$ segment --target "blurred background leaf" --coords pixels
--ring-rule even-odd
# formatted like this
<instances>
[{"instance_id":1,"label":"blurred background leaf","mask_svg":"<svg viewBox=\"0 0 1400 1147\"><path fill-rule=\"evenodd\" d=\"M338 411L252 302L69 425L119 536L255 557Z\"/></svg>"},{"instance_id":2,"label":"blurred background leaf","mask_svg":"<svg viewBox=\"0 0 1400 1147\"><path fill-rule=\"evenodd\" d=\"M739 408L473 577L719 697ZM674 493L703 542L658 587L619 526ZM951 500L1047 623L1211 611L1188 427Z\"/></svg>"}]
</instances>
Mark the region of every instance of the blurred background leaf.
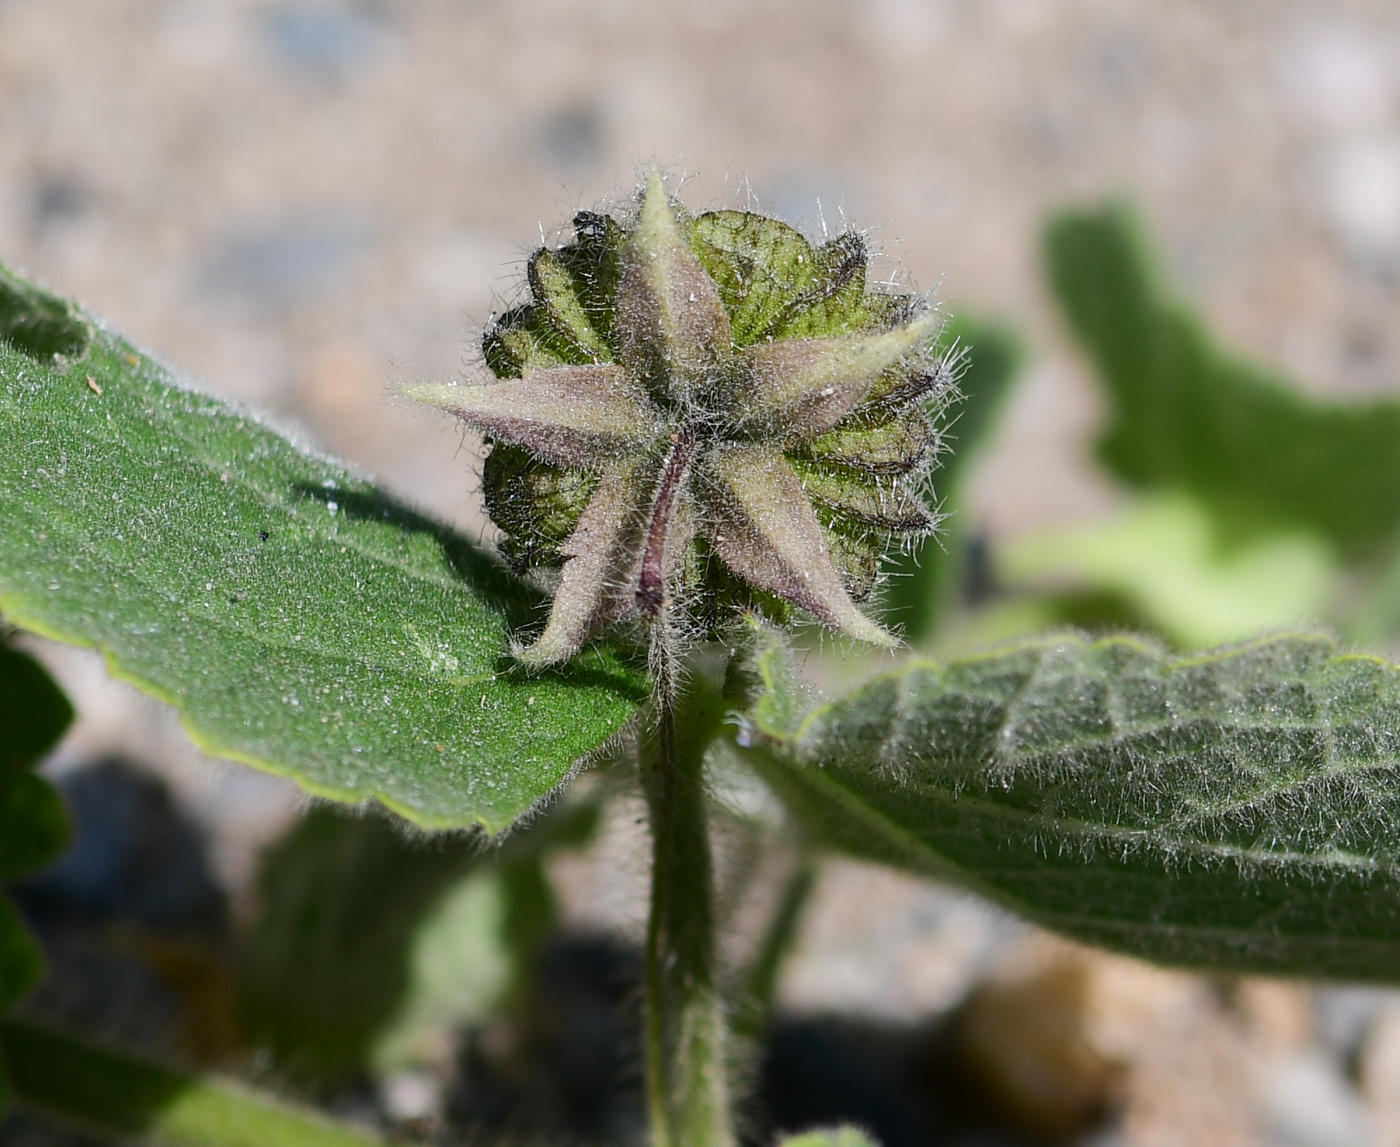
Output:
<instances>
[{"instance_id":1,"label":"blurred background leaf","mask_svg":"<svg viewBox=\"0 0 1400 1147\"><path fill-rule=\"evenodd\" d=\"M952 650L1022 635L1047 626L1074 625L1095 630L1152 630L1182 649L1207 647L1298 624L1327 623L1355 639L1380 644L1400 631L1400 401L1330 402L1311 397L1278 373L1220 349L1200 318L1170 296L1131 208L1117 202L1096 209L1065 211L1049 220L1042 241L1048 281L1107 403L1107 422L1096 451L1107 471L1137 494L1113 517L1021 535L1000 545L986 560L987 606L961 617L936 645Z\"/></svg>"},{"instance_id":2,"label":"blurred background leaf","mask_svg":"<svg viewBox=\"0 0 1400 1147\"><path fill-rule=\"evenodd\" d=\"M60 850L68 836L67 820L58 797L47 782L28 770L53 748L74 716L69 702L44 669L30 655L7 645L0 631L0 884L40 866ZM7 898L0 891L0 1013L20 998L41 975L41 956L24 923ZM8 1088L0 1060L0 1117L7 1106Z\"/></svg>"},{"instance_id":3,"label":"blurred background leaf","mask_svg":"<svg viewBox=\"0 0 1400 1147\"><path fill-rule=\"evenodd\" d=\"M810 1131L783 1139L777 1147L875 1147L874 1141L861 1130L851 1127L840 1127L835 1129Z\"/></svg>"},{"instance_id":4,"label":"blurred background leaf","mask_svg":"<svg viewBox=\"0 0 1400 1147\"><path fill-rule=\"evenodd\" d=\"M279 1075L308 1086L321 1088L439 1057L457 1029L479 1023L527 987L540 947L555 925L555 902L542 863L551 850L585 844L593 832L598 810L596 800L583 795L569 800L495 849L477 835L415 837L405 825L381 816L354 817L327 806L315 807L264 859L259 878L262 906L245 944L241 990L248 1029L254 1041L272 1051Z\"/></svg>"},{"instance_id":5,"label":"blurred background leaf","mask_svg":"<svg viewBox=\"0 0 1400 1147\"><path fill-rule=\"evenodd\" d=\"M1338 563L1333 549L1317 535L1300 531L1256 535L1231 547L1221 538L1219 526L1199 500L1183 493L1146 494L1111 519L1033 535L1010 543L999 555L998 572L1013 582L1049 588L1090 586L1122 603L1122 620L1132 627L1153 629L1182 649L1207 648L1327 615L1332 606ZM1061 591L1057 621L1083 623L1084 597ZM1105 615L1103 623L1121 620Z\"/></svg>"},{"instance_id":6,"label":"blurred background leaf","mask_svg":"<svg viewBox=\"0 0 1400 1147\"><path fill-rule=\"evenodd\" d=\"M1169 296L1132 212L1120 203L1089 211L1067 211L1052 219L1043 238L1048 277L1066 320L1092 363L1109 404L1109 423L1099 444L1099 457L1116 476L1141 489L1183 490L1200 499L1232 540L1275 530L1310 530L1333 543L1347 561L1378 557L1400 527L1400 401L1340 403L1310 398L1277 373L1219 348L1201 319Z\"/></svg>"}]
</instances>

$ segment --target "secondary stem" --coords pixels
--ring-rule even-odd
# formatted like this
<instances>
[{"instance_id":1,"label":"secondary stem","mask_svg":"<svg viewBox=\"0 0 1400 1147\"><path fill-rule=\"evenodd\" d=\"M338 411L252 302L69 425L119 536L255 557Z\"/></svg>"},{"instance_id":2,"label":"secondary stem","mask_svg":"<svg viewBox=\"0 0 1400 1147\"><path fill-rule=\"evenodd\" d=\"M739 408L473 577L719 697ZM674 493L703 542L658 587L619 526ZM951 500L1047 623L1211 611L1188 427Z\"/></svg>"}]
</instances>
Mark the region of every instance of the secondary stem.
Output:
<instances>
[{"instance_id":1,"label":"secondary stem","mask_svg":"<svg viewBox=\"0 0 1400 1147\"><path fill-rule=\"evenodd\" d=\"M641 762L653 838L652 896L646 948L646 1072L653 1147L732 1147L734 1141L726 1076L725 1027L716 981L714 885L703 764L704 752L717 733L727 708L715 681L697 668L683 685L667 679L657 681L655 725L644 742Z\"/></svg>"},{"instance_id":2,"label":"secondary stem","mask_svg":"<svg viewBox=\"0 0 1400 1147\"><path fill-rule=\"evenodd\" d=\"M816 883L817 865L810 856L804 855L788 880L762 939L760 946L745 978L742 1001L731 1024L734 1033L743 1042L757 1041L770 1025L778 978L784 961L792 949L803 913Z\"/></svg>"}]
</instances>

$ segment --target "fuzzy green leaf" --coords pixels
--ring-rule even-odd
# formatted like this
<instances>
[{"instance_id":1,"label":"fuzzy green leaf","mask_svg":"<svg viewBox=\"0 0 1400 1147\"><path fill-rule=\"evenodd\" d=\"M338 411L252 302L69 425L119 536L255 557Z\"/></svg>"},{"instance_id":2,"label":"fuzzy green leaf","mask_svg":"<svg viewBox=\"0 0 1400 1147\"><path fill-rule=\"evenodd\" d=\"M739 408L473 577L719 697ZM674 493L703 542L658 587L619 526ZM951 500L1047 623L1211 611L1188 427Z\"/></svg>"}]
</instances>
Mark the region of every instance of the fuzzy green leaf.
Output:
<instances>
[{"instance_id":1,"label":"fuzzy green leaf","mask_svg":"<svg viewBox=\"0 0 1400 1147\"><path fill-rule=\"evenodd\" d=\"M169 373L107 331L95 329L87 348L66 358L32 354L0 338L0 610L14 623L51 637L101 649L115 674L178 706L191 736L207 751L291 776L309 791L346 802L375 797L421 825L503 828L564 782L578 761L621 726L642 696L639 680L602 654L583 657L570 673L530 678L513 669L506 656L508 630L541 617L541 601L483 551L336 464L307 452L226 403L178 386Z\"/></svg>"},{"instance_id":2,"label":"fuzzy green leaf","mask_svg":"<svg viewBox=\"0 0 1400 1147\"><path fill-rule=\"evenodd\" d=\"M1130 213L1118 205L1093 212L1068 212L1051 221L1044 243L1049 278L1068 321L1095 366L1110 403L1110 423L1100 445L1101 457L1117 475L1139 486L1183 489L1201 497L1232 531L1301 527L1316 531L1353 558L1373 557L1400 528L1400 402L1329 403L1306 396L1274 373L1220 349L1198 319L1164 290Z\"/></svg>"},{"instance_id":3,"label":"fuzzy green leaf","mask_svg":"<svg viewBox=\"0 0 1400 1147\"><path fill-rule=\"evenodd\" d=\"M958 881L1069 936L1163 962L1223 969L1387 981L1400 980L1400 670L1375 658L1341 654L1321 635L1285 635L1194 658L1173 660L1151 645L1124 637L1097 642L1062 634L942 667L916 659L836 702L797 712L780 648L772 645L759 658L766 689L741 737L760 771L825 842L926 875Z\"/></svg>"}]
</instances>

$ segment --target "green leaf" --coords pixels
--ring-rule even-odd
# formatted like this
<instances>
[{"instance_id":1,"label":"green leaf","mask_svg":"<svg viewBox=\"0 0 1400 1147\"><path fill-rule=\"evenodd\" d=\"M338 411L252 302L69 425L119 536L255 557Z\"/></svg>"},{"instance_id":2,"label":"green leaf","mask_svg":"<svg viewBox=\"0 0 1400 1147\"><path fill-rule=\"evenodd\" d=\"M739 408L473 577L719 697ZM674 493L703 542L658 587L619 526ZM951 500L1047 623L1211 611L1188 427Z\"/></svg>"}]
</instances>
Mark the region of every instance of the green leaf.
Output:
<instances>
[{"instance_id":1,"label":"green leaf","mask_svg":"<svg viewBox=\"0 0 1400 1147\"><path fill-rule=\"evenodd\" d=\"M957 379L964 400L953 409L955 416L947 433L947 450L936 473L946 497L958 490L971 463L987 445L1025 360L1025 352L1019 335L1009 324L963 315L951 319L940 338L950 352L966 354L966 364Z\"/></svg>"},{"instance_id":2,"label":"green leaf","mask_svg":"<svg viewBox=\"0 0 1400 1147\"><path fill-rule=\"evenodd\" d=\"M56 744L73 717L70 703L40 664L27 654L0 643L0 880L12 878L37 868L58 853L68 838L68 823L61 803L52 786L27 770ZM39 950L9 900L0 891L0 1015L27 992L42 973L42 960ZM0 1055L0 1117L6 1108L8 1088L3 1059Z\"/></svg>"},{"instance_id":3,"label":"green leaf","mask_svg":"<svg viewBox=\"0 0 1400 1147\"><path fill-rule=\"evenodd\" d=\"M1393 641L1400 633L1400 536L1396 542L1377 565L1373 580L1366 586L1348 619L1345 632L1350 639L1372 646Z\"/></svg>"},{"instance_id":4,"label":"green leaf","mask_svg":"<svg viewBox=\"0 0 1400 1147\"><path fill-rule=\"evenodd\" d=\"M554 925L554 902L541 866L544 854L556 847L583 844L597 820L597 801L570 798L496 849L485 853L479 839L463 836L418 840L384 817L351 817L329 807L315 808L264 858L259 876L261 912L246 942L240 988L248 1030L275 1053L280 1073L311 1085L333 1084L428 1057L455 1028L484 1020L521 979L532 975L537 946Z\"/></svg>"},{"instance_id":5,"label":"green leaf","mask_svg":"<svg viewBox=\"0 0 1400 1147\"><path fill-rule=\"evenodd\" d=\"M22 997L41 975L43 967L41 956L23 921L7 898L0 896L0 1015Z\"/></svg>"},{"instance_id":6,"label":"green leaf","mask_svg":"<svg viewBox=\"0 0 1400 1147\"><path fill-rule=\"evenodd\" d=\"M66 842L68 834L67 820L60 798L46 780L31 773L22 773L10 776L0 775L0 880L12 879L36 868L55 855Z\"/></svg>"},{"instance_id":7,"label":"green leaf","mask_svg":"<svg viewBox=\"0 0 1400 1147\"><path fill-rule=\"evenodd\" d=\"M0 644L0 880L9 879L36 868L57 853L67 839L67 821L57 794L45 781L27 771L55 745L72 719L71 705L46 672L30 655Z\"/></svg>"},{"instance_id":8,"label":"green leaf","mask_svg":"<svg viewBox=\"0 0 1400 1147\"><path fill-rule=\"evenodd\" d=\"M919 644L932 636L965 567L970 524L959 514L962 482L970 465L988 442L1023 362L1023 349L1015 331L1007 325L960 316L950 321L940 340L945 349L965 348L966 364L957 382L963 399L953 410L955 416L932 480L941 513L948 515L939 535L926 541L916 553L897 556L888 564L889 576L884 596L888 623L902 627L907 640Z\"/></svg>"},{"instance_id":9,"label":"green leaf","mask_svg":"<svg viewBox=\"0 0 1400 1147\"><path fill-rule=\"evenodd\" d=\"M319 1112L301 1109L275 1097L255 1094L237 1083L175 1071L87 1041L25 1021L0 1020L0 1055L9 1056L17 1097L61 1123L121 1143L148 1143L171 1147L383 1147L381 1138L332 1122Z\"/></svg>"},{"instance_id":10,"label":"green leaf","mask_svg":"<svg viewBox=\"0 0 1400 1147\"><path fill-rule=\"evenodd\" d=\"M577 762L623 725L643 695L642 682L605 653L585 655L570 672L532 678L521 675L505 656L510 628L542 619L541 601L484 550L403 505L335 462L313 455L228 404L177 385L168 372L111 333L96 327L86 351L63 358L32 354L14 340L0 345L0 610L14 623L56 639L100 648L115 674L178 706L190 735L208 752L291 776L310 792L346 802L374 797L423 826L504 828L568 779ZM19 296L13 277L0 281L0 300Z\"/></svg>"},{"instance_id":11,"label":"green leaf","mask_svg":"<svg viewBox=\"0 0 1400 1147\"><path fill-rule=\"evenodd\" d=\"M877 1147L875 1141L862 1131L852 1127L838 1127L830 1130L820 1130L805 1132L781 1140L777 1147Z\"/></svg>"},{"instance_id":12,"label":"green leaf","mask_svg":"<svg viewBox=\"0 0 1400 1147\"><path fill-rule=\"evenodd\" d=\"M1214 521L1198 500L1181 494L1152 493L1141 498L1110 520L1057 530L1014 541L998 553L998 573L1013 581L1061 590L1069 584L1084 592L1113 595L1127 603L1138 620L1164 635L1180 648L1193 649L1235 641L1326 614L1339 574L1334 550L1315 534L1299 531L1254 536L1232 546L1223 545Z\"/></svg>"},{"instance_id":13,"label":"green leaf","mask_svg":"<svg viewBox=\"0 0 1400 1147\"><path fill-rule=\"evenodd\" d=\"M1400 527L1400 401L1336 404L1305 396L1277 374L1220 349L1198 319L1164 290L1134 220L1123 206L1109 206L1094 212L1067 212L1052 220L1044 237L1048 276L1067 320L1096 369L1110 404L1110 424L1099 446L1102 459L1121 478L1144 487L1184 489L1201 498L1232 532L1304 528L1331 540L1348 558L1374 557Z\"/></svg>"},{"instance_id":14,"label":"green leaf","mask_svg":"<svg viewBox=\"0 0 1400 1147\"><path fill-rule=\"evenodd\" d=\"M0 881L11 879L40 867L60 851L68 838L68 822L59 797L47 782L28 770L55 745L72 719L72 707L44 669L28 654L0 644ZM38 953L18 916L0 893L0 1012L22 995L36 978L41 968Z\"/></svg>"},{"instance_id":15,"label":"green leaf","mask_svg":"<svg viewBox=\"0 0 1400 1147\"><path fill-rule=\"evenodd\" d=\"M772 640L759 661L767 689L739 738L764 776L824 842L926 875L958 881L1061 933L1153 960L1214 968L1395 982L1400 969L1400 668L1371 657L1340 654L1325 636L1285 635L1202 656L1174 661L1152 645L1125 637L1093 643L1073 634L1052 636L945 667L917 659L844 698L795 715L781 649Z\"/></svg>"},{"instance_id":16,"label":"green leaf","mask_svg":"<svg viewBox=\"0 0 1400 1147\"><path fill-rule=\"evenodd\" d=\"M92 337L92 328L83 315L67 301L51 295L0 266L0 341L36 358L45 359L55 356L82 354Z\"/></svg>"},{"instance_id":17,"label":"green leaf","mask_svg":"<svg viewBox=\"0 0 1400 1147\"><path fill-rule=\"evenodd\" d=\"M42 666L28 654L0 644L0 775L8 774L33 765L54 747L72 720L73 712L70 703Z\"/></svg>"},{"instance_id":18,"label":"green leaf","mask_svg":"<svg viewBox=\"0 0 1400 1147\"><path fill-rule=\"evenodd\" d=\"M370 1067L381 1035L395 1024L414 985L413 947L424 923L480 861L480 842L464 837L414 842L384 817L351 818L328 807L314 809L264 859L259 879L262 909L245 947L242 987L250 1033L275 1052L280 1071L299 1078L318 1081L350 1078ZM479 969L462 968L466 980Z\"/></svg>"}]
</instances>

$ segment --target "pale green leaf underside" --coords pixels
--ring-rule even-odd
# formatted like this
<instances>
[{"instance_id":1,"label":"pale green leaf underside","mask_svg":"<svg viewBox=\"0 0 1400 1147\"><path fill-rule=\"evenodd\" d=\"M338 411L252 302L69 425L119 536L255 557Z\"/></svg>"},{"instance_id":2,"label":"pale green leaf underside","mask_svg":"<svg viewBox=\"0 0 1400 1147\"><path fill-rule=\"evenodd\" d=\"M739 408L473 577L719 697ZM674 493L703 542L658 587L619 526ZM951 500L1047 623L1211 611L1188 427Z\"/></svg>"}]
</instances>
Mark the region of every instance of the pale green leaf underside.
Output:
<instances>
[{"instance_id":1,"label":"pale green leaf underside","mask_svg":"<svg viewBox=\"0 0 1400 1147\"><path fill-rule=\"evenodd\" d=\"M1400 972L1400 668L1370 657L1341 655L1324 636L1286 635L1196 658L1174 661L1142 641L1060 635L948 666L917 660L836 702L795 715L779 651L771 648L761 659L768 690L753 715L754 764L829 843L924 874L957 880L1060 932L1156 960L1226 969L1396 981Z\"/></svg>"},{"instance_id":2,"label":"pale green leaf underside","mask_svg":"<svg viewBox=\"0 0 1400 1147\"><path fill-rule=\"evenodd\" d=\"M373 797L426 826L506 826L564 781L577 761L621 726L641 697L638 680L601 654L584 657L569 675L527 678L506 657L508 630L541 618L540 603L484 552L332 462L309 454L221 401L180 388L166 371L101 330L87 350L68 360L26 355L0 340L0 609L10 621L48 636L101 649L116 674L177 705L191 734L205 750L292 776L311 792L348 802Z\"/></svg>"},{"instance_id":3,"label":"pale green leaf underside","mask_svg":"<svg viewBox=\"0 0 1400 1147\"><path fill-rule=\"evenodd\" d=\"M853 1127L839 1127L831 1130L819 1130L802 1133L782 1140L777 1147L875 1147L874 1142L862 1131Z\"/></svg>"},{"instance_id":4,"label":"pale green leaf underside","mask_svg":"<svg viewBox=\"0 0 1400 1147\"><path fill-rule=\"evenodd\" d=\"M1323 616L1336 592L1336 560L1332 548L1319 536L1303 531L1262 533L1220 545L1221 531L1202 502L1185 494L1156 491L1134 500L1113 518L1081 526L1049 530L1012 542L999 554L998 569L1005 578L1044 586L1075 587L1120 595L1155 629L1183 649L1197 649L1237 641L1294 623L1298 618Z\"/></svg>"}]
</instances>

